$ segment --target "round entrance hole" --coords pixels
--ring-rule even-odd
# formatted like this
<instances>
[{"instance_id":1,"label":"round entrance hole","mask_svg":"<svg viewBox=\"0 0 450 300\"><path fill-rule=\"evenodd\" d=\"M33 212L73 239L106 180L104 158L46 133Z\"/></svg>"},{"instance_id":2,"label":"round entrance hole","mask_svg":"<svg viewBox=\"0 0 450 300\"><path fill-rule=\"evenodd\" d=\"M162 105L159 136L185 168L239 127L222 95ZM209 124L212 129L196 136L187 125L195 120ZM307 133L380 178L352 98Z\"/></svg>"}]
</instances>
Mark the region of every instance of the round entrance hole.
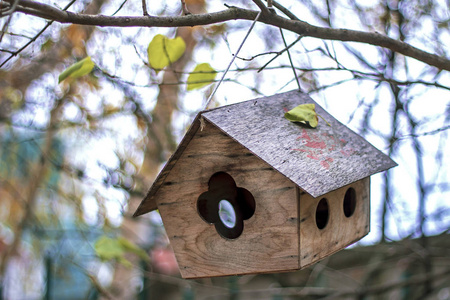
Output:
<instances>
[{"instance_id":1,"label":"round entrance hole","mask_svg":"<svg viewBox=\"0 0 450 300\"><path fill-rule=\"evenodd\" d=\"M220 200L219 203L219 216L220 220L223 224L225 226L228 228L234 228L236 225L236 213L232 204L227 200Z\"/></svg>"},{"instance_id":2,"label":"round entrance hole","mask_svg":"<svg viewBox=\"0 0 450 300\"><path fill-rule=\"evenodd\" d=\"M323 198L319 201L319 202L316 209L316 213L315 218L316 222L316 226L321 230L325 228L328 222L329 218L329 207L327 199Z\"/></svg>"},{"instance_id":3,"label":"round entrance hole","mask_svg":"<svg viewBox=\"0 0 450 300\"><path fill-rule=\"evenodd\" d=\"M354 189L353 188L349 188L346 192L344 198L343 205L344 215L348 218L352 216L354 214L356 206L356 193Z\"/></svg>"}]
</instances>

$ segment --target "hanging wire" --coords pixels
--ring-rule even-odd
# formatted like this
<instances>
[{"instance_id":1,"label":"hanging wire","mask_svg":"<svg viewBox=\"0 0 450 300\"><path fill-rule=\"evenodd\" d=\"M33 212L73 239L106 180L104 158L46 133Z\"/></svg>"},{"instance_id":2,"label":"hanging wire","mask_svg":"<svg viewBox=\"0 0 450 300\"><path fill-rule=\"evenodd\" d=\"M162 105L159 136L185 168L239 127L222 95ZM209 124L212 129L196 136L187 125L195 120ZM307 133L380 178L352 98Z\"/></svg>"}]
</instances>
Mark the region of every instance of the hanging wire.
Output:
<instances>
[{"instance_id":1,"label":"hanging wire","mask_svg":"<svg viewBox=\"0 0 450 300\"><path fill-rule=\"evenodd\" d=\"M213 97L215 94L218 88L224 79L231 66L245 42L253 28L260 16L262 11L259 11L259 12L256 17L248 31L242 42L236 52L233 56L227 68L222 76L221 80L218 83L206 102L205 109L208 109Z\"/></svg>"},{"instance_id":2,"label":"hanging wire","mask_svg":"<svg viewBox=\"0 0 450 300\"><path fill-rule=\"evenodd\" d=\"M287 50L287 52L289 59L291 67L299 89L299 91L302 91L300 84L299 79L296 73L291 56L289 50L289 48L286 42L283 32L281 28L279 28L280 30L281 36L283 40L285 46ZM300 38L302 37L301 35Z\"/></svg>"}]
</instances>

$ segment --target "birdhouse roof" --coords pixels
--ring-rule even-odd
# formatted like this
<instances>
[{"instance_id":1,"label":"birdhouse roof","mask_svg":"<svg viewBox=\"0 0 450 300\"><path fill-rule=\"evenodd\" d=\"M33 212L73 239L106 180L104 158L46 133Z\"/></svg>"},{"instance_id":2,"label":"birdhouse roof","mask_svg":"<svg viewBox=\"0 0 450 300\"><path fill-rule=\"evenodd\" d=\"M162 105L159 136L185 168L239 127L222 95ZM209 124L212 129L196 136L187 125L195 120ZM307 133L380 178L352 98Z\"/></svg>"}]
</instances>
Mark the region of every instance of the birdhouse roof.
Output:
<instances>
[{"instance_id":1,"label":"birdhouse roof","mask_svg":"<svg viewBox=\"0 0 450 300\"><path fill-rule=\"evenodd\" d=\"M396 163L361 137L335 119L307 95L298 91L293 91L266 97L260 98L221 107L199 113L174 154L167 163L159 175L135 214L135 216L143 214L156 208L155 194L197 130L201 130L198 120L203 118L216 126L222 131L289 179L307 193L314 197L319 197L327 193L364 178L396 166ZM301 104L314 103L316 107L316 112L332 126L328 126L320 117L317 128L311 128L289 121L284 117L284 113Z\"/></svg>"}]
</instances>

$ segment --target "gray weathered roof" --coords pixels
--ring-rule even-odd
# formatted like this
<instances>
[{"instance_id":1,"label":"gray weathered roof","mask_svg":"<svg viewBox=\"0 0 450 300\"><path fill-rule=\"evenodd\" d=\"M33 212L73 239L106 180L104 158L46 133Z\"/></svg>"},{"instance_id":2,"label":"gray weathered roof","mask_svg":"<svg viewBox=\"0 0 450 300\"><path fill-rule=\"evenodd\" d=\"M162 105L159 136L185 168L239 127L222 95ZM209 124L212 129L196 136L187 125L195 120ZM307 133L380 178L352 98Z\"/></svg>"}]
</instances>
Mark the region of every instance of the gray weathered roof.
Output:
<instances>
[{"instance_id":1,"label":"gray weathered roof","mask_svg":"<svg viewBox=\"0 0 450 300\"><path fill-rule=\"evenodd\" d=\"M199 115L215 125L228 135L288 178L313 197L318 197L346 185L395 166L396 163L361 137L342 124L325 111L307 95L297 91L292 91L286 93L255 99L202 112ZM135 215L139 215L156 208L156 204L144 205L146 201L156 201L151 199L178 158L186 147L199 127L194 124L190 129L174 154L158 177ZM319 118L319 125L314 129L291 122L284 118L284 112L304 103L315 103L317 113L330 123L331 127Z\"/></svg>"}]
</instances>

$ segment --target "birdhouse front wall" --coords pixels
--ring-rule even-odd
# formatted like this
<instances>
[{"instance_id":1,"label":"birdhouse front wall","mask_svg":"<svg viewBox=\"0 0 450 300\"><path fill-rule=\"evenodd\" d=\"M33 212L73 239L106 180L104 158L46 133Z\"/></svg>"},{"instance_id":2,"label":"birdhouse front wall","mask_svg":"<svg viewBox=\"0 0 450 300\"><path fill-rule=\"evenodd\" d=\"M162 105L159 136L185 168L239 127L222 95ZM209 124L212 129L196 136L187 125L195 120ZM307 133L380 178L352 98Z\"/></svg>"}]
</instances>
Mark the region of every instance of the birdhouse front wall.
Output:
<instances>
[{"instance_id":1,"label":"birdhouse front wall","mask_svg":"<svg viewBox=\"0 0 450 300\"><path fill-rule=\"evenodd\" d=\"M155 196L169 238L177 259L181 274L185 278L192 278L295 270L299 268L299 252L298 191L296 185L209 122L205 120L203 128L199 128L168 174ZM232 177L237 187L249 191L257 204L251 217L243 221L243 232L236 238L230 239L222 236L213 224L206 221L198 211L199 196L208 192L211 177L221 171Z\"/></svg>"}]
</instances>

